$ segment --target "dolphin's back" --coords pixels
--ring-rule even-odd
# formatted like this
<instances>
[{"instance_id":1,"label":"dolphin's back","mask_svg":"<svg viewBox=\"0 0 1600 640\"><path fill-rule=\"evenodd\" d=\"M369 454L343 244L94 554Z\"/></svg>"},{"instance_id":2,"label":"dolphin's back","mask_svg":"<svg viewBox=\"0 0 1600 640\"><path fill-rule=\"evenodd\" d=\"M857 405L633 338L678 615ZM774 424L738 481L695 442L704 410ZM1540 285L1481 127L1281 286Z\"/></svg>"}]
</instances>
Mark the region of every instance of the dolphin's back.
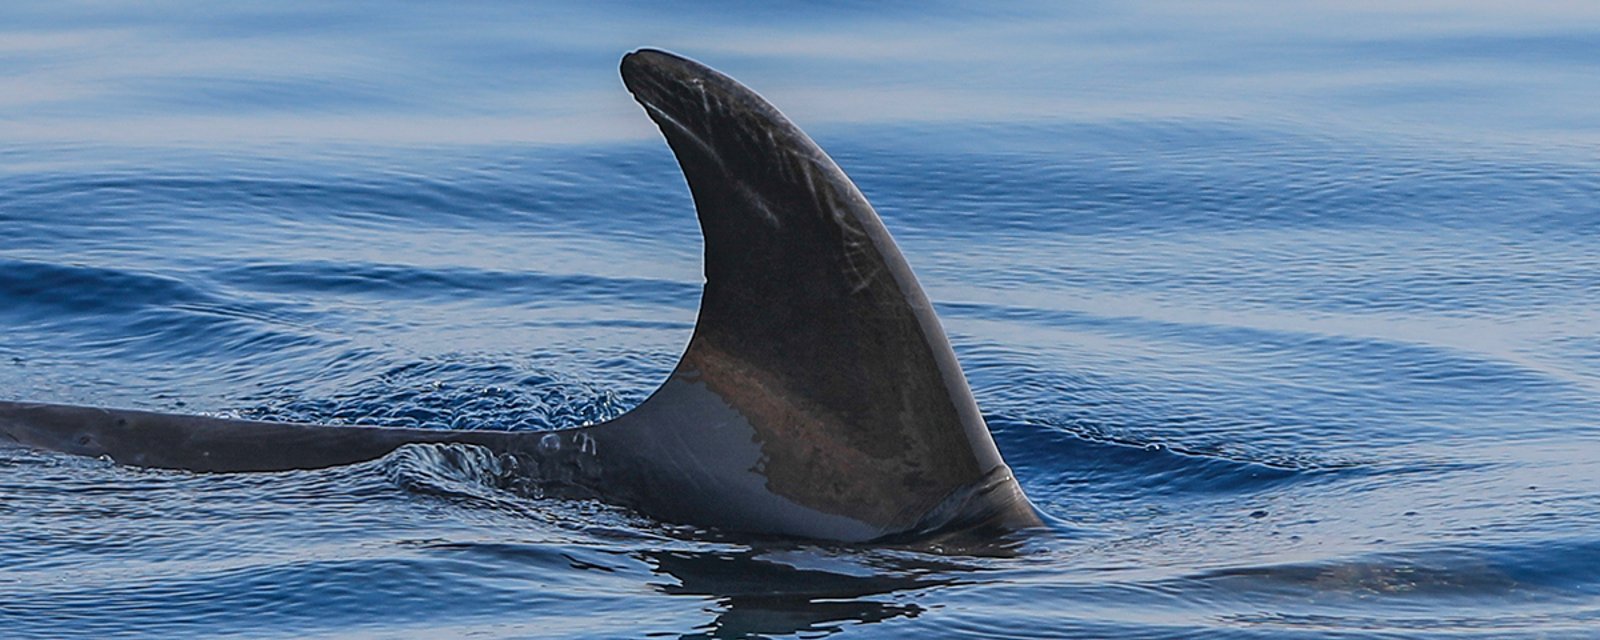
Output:
<instances>
[{"instance_id":1,"label":"dolphin's back","mask_svg":"<svg viewBox=\"0 0 1600 640\"><path fill-rule=\"evenodd\" d=\"M86 456L104 458L127 465L209 472L252 472L326 468L378 458L405 444L454 442L479 445L509 452L515 443L516 434L487 431L456 431L320 425L242 420L119 409L0 401L0 436L23 445Z\"/></svg>"},{"instance_id":2,"label":"dolphin's back","mask_svg":"<svg viewBox=\"0 0 1600 640\"><path fill-rule=\"evenodd\" d=\"M26 445L106 457L122 463L210 471L250 471L315 468L374 458L411 442L463 442L530 459L543 480L570 484L662 519L739 531L840 540L866 540L977 525L1028 526L1039 523L995 447L937 317L898 248L861 192L814 142L756 93L712 69L665 52L641 49L622 59L623 82L663 132L684 171L705 239L705 288L694 333L680 362L663 385L640 406L609 423L546 433L520 434L273 424L76 407L0 403L0 433Z\"/></svg>"}]
</instances>

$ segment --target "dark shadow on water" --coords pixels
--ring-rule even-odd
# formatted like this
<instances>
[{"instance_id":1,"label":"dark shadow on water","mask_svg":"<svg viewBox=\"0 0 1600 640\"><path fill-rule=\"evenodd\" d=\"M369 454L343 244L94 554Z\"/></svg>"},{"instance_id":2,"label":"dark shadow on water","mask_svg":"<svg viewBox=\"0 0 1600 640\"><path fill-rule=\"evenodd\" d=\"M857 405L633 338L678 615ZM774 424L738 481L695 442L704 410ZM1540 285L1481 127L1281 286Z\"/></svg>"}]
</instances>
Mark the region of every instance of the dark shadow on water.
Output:
<instances>
[{"instance_id":1,"label":"dark shadow on water","mask_svg":"<svg viewBox=\"0 0 1600 640\"><path fill-rule=\"evenodd\" d=\"M796 552L794 559L757 549L732 552L648 551L643 558L657 573L674 579L655 588L669 595L704 596L716 599L716 619L681 638L743 638L785 636L803 633L810 638L839 632L853 625L878 623L899 618L915 618L925 611L924 607L906 600L914 591L957 583L948 573L938 576L927 575L929 567L895 567L869 566L841 558ZM838 567L805 567L796 565L837 563Z\"/></svg>"}]
</instances>

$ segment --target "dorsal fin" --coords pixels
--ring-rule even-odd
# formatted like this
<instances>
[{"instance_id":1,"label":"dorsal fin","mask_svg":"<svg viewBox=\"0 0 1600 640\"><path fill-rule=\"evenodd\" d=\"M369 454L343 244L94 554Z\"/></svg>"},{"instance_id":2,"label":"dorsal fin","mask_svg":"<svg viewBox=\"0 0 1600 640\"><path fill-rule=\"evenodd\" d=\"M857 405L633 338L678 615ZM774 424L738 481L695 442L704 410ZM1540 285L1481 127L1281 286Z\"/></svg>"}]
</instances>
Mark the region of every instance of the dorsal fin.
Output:
<instances>
[{"instance_id":1,"label":"dorsal fin","mask_svg":"<svg viewBox=\"0 0 1600 640\"><path fill-rule=\"evenodd\" d=\"M930 303L876 214L850 180L809 138L754 92L702 65L664 52L645 50L626 55L621 66L626 85L662 129L686 175L704 232L706 284L696 328L683 358L658 391L635 409L607 423L539 434L279 424L131 411L0 401L0 445L11 442L136 465L218 472L308 469L370 460L408 443L467 442L517 457L534 480L554 486L577 487L659 518L735 531L854 541L983 527L1018 528L1041 523L999 455Z\"/></svg>"},{"instance_id":2,"label":"dorsal fin","mask_svg":"<svg viewBox=\"0 0 1600 640\"><path fill-rule=\"evenodd\" d=\"M717 410L698 419L716 422L735 413L750 429L734 429L731 440L747 439L758 449L751 470L765 491L809 510L864 525L829 526L814 535L833 538L876 537L939 524L928 519L941 512L975 508L959 505L978 493L991 494L981 511L1005 511L1014 522L1034 517L1002 461L941 326L914 275L871 206L840 168L804 133L756 93L705 65L660 51L642 50L626 55L621 64L624 83L664 133L681 166L693 196L705 241L705 289L692 341L666 385L634 412L658 422L640 428L683 428L684 419L660 420L656 404L680 415L688 394L714 398ZM736 468L720 470L686 489L705 491L708 485L744 482ZM738 464L689 453L692 464ZM696 432L692 446L705 447L715 432ZM703 523L714 514L685 514L687 520ZM771 528L792 528L794 516Z\"/></svg>"}]
</instances>

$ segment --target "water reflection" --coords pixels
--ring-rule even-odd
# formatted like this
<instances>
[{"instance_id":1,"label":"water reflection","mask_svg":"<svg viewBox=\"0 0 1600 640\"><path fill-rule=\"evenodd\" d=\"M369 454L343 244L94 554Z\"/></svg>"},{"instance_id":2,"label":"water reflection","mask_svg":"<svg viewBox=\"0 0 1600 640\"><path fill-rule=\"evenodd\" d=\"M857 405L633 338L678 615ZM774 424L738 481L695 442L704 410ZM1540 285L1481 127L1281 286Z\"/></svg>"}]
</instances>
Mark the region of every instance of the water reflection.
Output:
<instances>
[{"instance_id":1,"label":"water reflection","mask_svg":"<svg viewBox=\"0 0 1600 640\"><path fill-rule=\"evenodd\" d=\"M859 624L871 624L899 618L916 618L926 610L910 600L919 591L958 583L951 573L931 571L951 567L946 563L927 563L824 555L816 552L746 549L737 551L707 552L678 550L645 552L640 555L657 573L673 581L654 585L660 592L671 595L702 596L714 598L716 618L682 638L738 638L791 635L800 633L830 635Z\"/></svg>"}]
</instances>

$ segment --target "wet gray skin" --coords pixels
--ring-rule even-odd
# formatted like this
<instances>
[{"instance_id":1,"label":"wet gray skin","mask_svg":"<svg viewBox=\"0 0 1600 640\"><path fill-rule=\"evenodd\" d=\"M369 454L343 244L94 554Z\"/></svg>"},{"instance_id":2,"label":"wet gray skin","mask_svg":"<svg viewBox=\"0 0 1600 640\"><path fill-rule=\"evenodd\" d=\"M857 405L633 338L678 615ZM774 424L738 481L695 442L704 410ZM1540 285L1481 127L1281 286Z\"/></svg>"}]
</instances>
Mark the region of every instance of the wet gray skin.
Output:
<instances>
[{"instance_id":1,"label":"wet gray skin","mask_svg":"<svg viewBox=\"0 0 1600 640\"><path fill-rule=\"evenodd\" d=\"M815 143L756 93L706 66L662 51L642 50L625 55L620 68L626 86L661 129L688 180L705 238L705 288L693 337L679 364L659 389L640 406L608 423L538 434L282 424L55 405L0 402L0 441L145 466L209 472L237 472L319 468L374 459L408 443L466 443L515 457L533 480L549 487L626 506L661 520L736 532L847 541L923 538L958 532L986 534L1041 525L993 442L939 321L896 245L858 189Z\"/></svg>"}]
</instances>

